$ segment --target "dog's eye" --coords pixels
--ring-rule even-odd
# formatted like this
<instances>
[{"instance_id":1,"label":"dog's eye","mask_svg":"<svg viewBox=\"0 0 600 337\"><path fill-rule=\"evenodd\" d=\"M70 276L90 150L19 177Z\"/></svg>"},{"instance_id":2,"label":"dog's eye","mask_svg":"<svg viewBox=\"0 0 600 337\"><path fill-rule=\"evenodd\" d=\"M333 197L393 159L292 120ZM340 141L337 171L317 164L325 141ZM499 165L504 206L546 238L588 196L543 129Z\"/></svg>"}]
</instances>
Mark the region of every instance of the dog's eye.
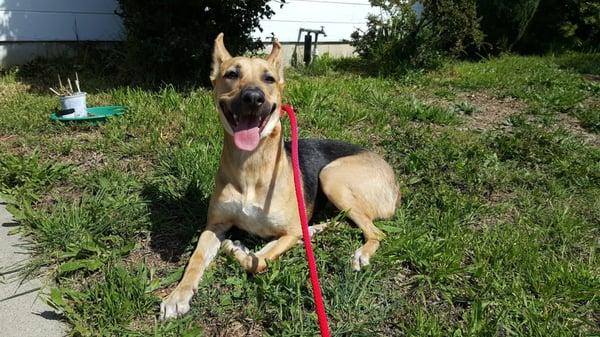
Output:
<instances>
[{"instance_id":1,"label":"dog's eye","mask_svg":"<svg viewBox=\"0 0 600 337\"><path fill-rule=\"evenodd\" d=\"M239 73L236 71L230 70L225 73L224 77L228 79L238 79L239 77Z\"/></svg>"},{"instance_id":2,"label":"dog's eye","mask_svg":"<svg viewBox=\"0 0 600 337\"><path fill-rule=\"evenodd\" d=\"M265 75L264 77L264 81L267 83L271 83L269 84L275 83L275 78L273 76L269 75Z\"/></svg>"}]
</instances>

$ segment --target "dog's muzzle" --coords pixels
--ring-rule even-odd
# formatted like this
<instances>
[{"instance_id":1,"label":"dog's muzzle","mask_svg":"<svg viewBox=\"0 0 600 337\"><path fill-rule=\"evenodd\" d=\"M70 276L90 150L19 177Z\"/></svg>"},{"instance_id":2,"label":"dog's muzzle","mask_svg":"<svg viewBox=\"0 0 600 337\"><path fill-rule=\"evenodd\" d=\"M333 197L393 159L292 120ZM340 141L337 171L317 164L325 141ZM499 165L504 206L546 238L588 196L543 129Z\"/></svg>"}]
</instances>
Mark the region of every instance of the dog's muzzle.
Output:
<instances>
[{"instance_id":1,"label":"dog's muzzle","mask_svg":"<svg viewBox=\"0 0 600 337\"><path fill-rule=\"evenodd\" d=\"M233 132L234 142L239 149L246 151L251 151L255 149L260 141L260 134L266 125L272 114L277 108L277 104L267 102L264 93L258 88L251 87L243 89L237 97L231 101L229 105L224 100L219 103L222 111L226 118Z\"/></svg>"}]
</instances>

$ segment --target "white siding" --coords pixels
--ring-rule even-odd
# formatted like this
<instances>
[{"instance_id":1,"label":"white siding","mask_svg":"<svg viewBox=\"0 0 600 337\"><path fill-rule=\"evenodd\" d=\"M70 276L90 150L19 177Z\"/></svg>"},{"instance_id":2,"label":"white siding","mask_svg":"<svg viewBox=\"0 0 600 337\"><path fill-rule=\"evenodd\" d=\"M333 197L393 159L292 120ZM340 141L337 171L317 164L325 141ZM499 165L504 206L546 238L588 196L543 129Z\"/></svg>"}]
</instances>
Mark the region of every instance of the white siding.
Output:
<instances>
[{"instance_id":1,"label":"white siding","mask_svg":"<svg viewBox=\"0 0 600 337\"><path fill-rule=\"evenodd\" d=\"M319 41L341 41L350 39L350 34L358 28L366 29L366 18L369 13L379 13L376 9L370 6L368 0L288 0L281 9L279 1L271 1L270 5L277 13L269 20L263 20L261 24L264 32L256 31L253 36L262 38L264 42L273 32L280 41L296 42L299 28L319 29L323 26L327 36L319 36Z\"/></svg>"},{"instance_id":2,"label":"white siding","mask_svg":"<svg viewBox=\"0 0 600 337\"><path fill-rule=\"evenodd\" d=\"M114 41L119 40L123 37L121 19L114 13L118 3L114 0L0 0L0 41Z\"/></svg>"},{"instance_id":3,"label":"white siding","mask_svg":"<svg viewBox=\"0 0 600 337\"><path fill-rule=\"evenodd\" d=\"M116 0L0 0L0 41L115 41L123 38L123 30L120 18L114 14L117 4ZM339 41L348 40L352 32L358 28L364 28L367 14L376 12L366 0L288 0L282 9L278 1L271 1L270 6L277 12L271 19L262 21L263 33L257 30L253 35L264 40L274 34L282 41L296 41L299 28L319 29L323 25L328 37L318 37L323 41Z\"/></svg>"}]
</instances>

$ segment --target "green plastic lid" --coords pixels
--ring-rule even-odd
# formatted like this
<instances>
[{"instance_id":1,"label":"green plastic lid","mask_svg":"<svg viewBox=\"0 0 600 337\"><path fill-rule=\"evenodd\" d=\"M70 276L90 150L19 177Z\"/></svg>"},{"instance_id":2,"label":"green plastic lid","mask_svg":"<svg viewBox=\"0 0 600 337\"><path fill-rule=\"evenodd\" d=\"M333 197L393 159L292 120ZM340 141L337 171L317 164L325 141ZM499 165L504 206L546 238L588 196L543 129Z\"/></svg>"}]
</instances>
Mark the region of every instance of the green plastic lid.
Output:
<instances>
[{"instance_id":1,"label":"green plastic lid","mask_svg":"<svg viewBox=\"0 0 600 337\"><path fill-rule=\"evenodd\" d=\"M102 106L98 107L87 108L88 116L81 118L68 117L62 116L58 116L56 112L50 113L50 119L54 121L69 122L98 122L103 121L110 117L123 115L127 109L125 106Z\"/></svg>"}]
</instances>

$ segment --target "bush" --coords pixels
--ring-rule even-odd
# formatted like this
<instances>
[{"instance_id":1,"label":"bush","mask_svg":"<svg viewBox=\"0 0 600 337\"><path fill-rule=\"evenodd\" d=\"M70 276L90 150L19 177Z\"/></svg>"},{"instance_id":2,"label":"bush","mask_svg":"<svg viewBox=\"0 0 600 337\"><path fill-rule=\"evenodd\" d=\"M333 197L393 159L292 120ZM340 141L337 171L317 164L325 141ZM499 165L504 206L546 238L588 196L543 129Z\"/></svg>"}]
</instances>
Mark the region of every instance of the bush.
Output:
<instances>
[{"instance_id":1,"label":"bush","mask_svg":"<svg viewBox=\"0 0 600 337\"><path fill-rule=\"evenodd\" d=\"M481 27L486 36L486 45L490 47L488 52L495 53L506 51L515 51L529 53L543 53L549 51L560 51L566 49L589 49L597 48L600 43L600 1L572 0L478 0L478 15L482 16Z\"/></svg>"},{"instance_id":2,"label":"bush","mask_svg":"<svg viewBox=\"0 0 600 337\"><path fill-rule=\"evenodd\" d=\"M540 0L478 0L478 15L482 16L481 26L486 36L486 41L491 48L490 52L510 51L513 47L524 35L530 22L537 10Z\"/></svg>"},{"instance_id":3,"label":"bush","mask_svg":"<svg viewBox=\"0 0 600 337\"><path fill-rule=\"evenodd\" d=\"M357 31L352 34L352 44L362 58L366 60L377 73L392 74L403 73L409 68L433 68L440 64L440 60L445 57L459 58L469 55L480 48L483 36L479 28L479 20L476 15L475 0L431 0L415 1L391 0L371 0L371 5L380 7L383 14L379 16L368 16L367 31ZM422 13L418 13L419 7L423 9Z\"/></svg>"},{"instance_id":4,"label":"bush","mask_svg":"<svg viewBox=\"0 0 600 337\"><path fill-rule=\"evenodd\" d=\"M536 12L531 21L527 30L519 43L515 47L518 51L530 53L540 53L548 51L567 49L597 49L600 44L600 1L564 0L541 0Z\"/></svg>"},{"instance_id":5,"label":"bush","mask_svg":"<svg viewBox=\"0 0 600 337\"><path fill-rule=\"evenodd\" d=\"M123 19L126 30L126 42L121 56L123 68L129 75L146 81L155 82L177 80L192 80L207 84L210 69L213 41L219 32L224 32L228 50L234 54L255 51L262 47L262 42L251 38L250 34L259 27L260 19L271 17L274 13L267 0L234 0L230 1L210 0L119 0L120 8L119 14Z\"/></svg>"}]
</instances>

